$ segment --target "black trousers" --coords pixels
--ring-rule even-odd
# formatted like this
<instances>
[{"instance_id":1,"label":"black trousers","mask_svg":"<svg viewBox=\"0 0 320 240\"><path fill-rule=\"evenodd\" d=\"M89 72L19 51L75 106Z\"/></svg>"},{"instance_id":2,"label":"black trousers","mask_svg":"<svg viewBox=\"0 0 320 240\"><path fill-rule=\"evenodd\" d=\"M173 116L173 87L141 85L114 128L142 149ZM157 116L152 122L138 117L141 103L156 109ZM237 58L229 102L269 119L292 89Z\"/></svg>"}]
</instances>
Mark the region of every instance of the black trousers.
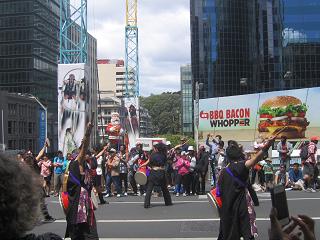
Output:
<instances>
[{"instance_id":1,"label":"black trousers","mask_svg":"<svg viewBox=\"0 0 320 240\"><path fill-rule=\"evenodd\" d=\"M172 202L171 197L169 191L167 187L166 180L166 175L164 170L160 170L154 171L156 170L151 170L146 187L146 194L144 203L144 207L146 208L150 207L150 202L152 190L153 190L154 186L160 186L162 191L165 203L165 205L172 205Z\"/></svg>"},{"instance_id":2,"label":"black trousers","mask_svg":"<svg viewBox=\"0 0 320 240\"><path fill-rule=\"evenodd\" d=\"M124 188L126 193L128 190L128 173L120 173L120 180L121 192L122 190L122 181L124 184Z\"/></svg>"},{"instance_id":3,"label":"black trousers","mask_svg":"<svg viewBox=\"0 0 320 240\"><path fill-rule=\"evenodd\" d=\"M199 173L200 179L200 187L199 187L202 194L206 193L205 192L206 178L206 176L207 172L201 172Z\"/></svg>"},{"instance_id":4,"label":"black trousers","mask_svg":"<svg viewBox=\"0 0 320 240\"><path fill-rule=\"evenodd\" d=\"M184 187L184 190L187 195L190 195L190 186L191 176L189 173L184 175L183 176L179 174L177 176L177 180L178 184L181 184L182 183Z\"/></svg>"},{"instance_id":5,"label":"black trousers","mask_svg":"<svg viewBox=\"0 0 320 240\"><path fill-rule=\"evenodd\" d=\"M199 192L199 176L198 172L194 171L195 172L190 173L191 189L192 193L195 194Z\"/></svg>"}]
</instances>

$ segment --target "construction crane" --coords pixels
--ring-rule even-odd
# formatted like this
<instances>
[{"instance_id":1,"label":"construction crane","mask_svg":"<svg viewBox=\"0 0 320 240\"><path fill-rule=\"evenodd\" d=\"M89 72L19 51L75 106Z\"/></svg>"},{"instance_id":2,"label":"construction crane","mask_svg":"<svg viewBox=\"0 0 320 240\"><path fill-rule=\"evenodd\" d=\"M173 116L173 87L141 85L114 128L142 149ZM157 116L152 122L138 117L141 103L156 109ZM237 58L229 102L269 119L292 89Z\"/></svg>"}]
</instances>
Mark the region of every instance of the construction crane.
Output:
<instances>
[{"instance_id":1,"label":"construction crane","mask_svg":"<svg viewBox=\"0 0 320 240\"><path fill-rule=\"evenodd\" d=\"M139 92L139 65L138 42L138 35L137 12L137 0L126 0L126 16L125 39L125 68L126 72L125 79L125 86L126 88L125 97L138 97L140 93Z\"/></svg>"},{"instance_id":2,"label":"construction crane","mask_svg":"<svg viewBox=\"0 0 320 240\"><path fill-rule=\"evenodd\" d=\"M60 63L62 64L83 63L87 63L88 53L88 44L87 21L87 0L78 0L73 4L70 3L70 0L60 0Z\"/></svg>"}]
</instances>

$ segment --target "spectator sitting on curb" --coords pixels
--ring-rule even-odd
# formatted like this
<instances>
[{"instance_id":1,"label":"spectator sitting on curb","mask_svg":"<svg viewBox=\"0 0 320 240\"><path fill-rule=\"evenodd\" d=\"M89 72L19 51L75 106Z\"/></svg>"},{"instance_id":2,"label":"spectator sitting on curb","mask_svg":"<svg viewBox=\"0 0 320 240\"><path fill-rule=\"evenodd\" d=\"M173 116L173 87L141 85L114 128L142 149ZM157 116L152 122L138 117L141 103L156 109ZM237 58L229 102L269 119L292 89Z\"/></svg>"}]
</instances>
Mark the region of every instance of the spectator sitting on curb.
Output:
<instances>
[{"instance_id":1,"label":"spectator sitting on curb","mask_svg":"<svg viewBox=\"0 0 320 240\"><path fill-rule=\"evenodd\" d=\"M302 172L303 171L299 168L299 164L298 163L294 163L292 169L290 169L289 174L289 183L295 191L296 190L305 190L304 185L303 177Z\"/></svg>"}]
</instances>

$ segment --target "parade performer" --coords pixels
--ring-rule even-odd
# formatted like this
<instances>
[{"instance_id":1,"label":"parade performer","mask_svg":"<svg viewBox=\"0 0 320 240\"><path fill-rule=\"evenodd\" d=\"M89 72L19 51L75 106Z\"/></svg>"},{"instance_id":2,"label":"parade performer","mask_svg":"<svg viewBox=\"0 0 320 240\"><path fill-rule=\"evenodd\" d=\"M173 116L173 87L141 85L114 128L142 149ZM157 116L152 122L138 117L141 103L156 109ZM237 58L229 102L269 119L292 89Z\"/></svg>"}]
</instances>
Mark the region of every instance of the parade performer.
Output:
<instances>
[{"instance_id":1,"label":"parade performer","mask_svg":"<svg viewBox=\"0 0 320 240\"><path fill-rule=\"evenodd\" d=\"M93 185L93 178L91 174L92 170L94 167L91 160L90 155L86 154L89 146L90 136L93 126L89 121L81 146L79 154L75 161L70 162L69 167L69 176L67 182L67 189L69 201L69 205L66 213L67 227L65 237L69 237L72 239L99 239L97 229L93 203L91 199L91 192Z\"/></svg>"},{"instance_id":2,"label":"parade performer","mask_svg":"<svg viewBox=\"0 0 320 240\"><path fill-rule=\"evenodd\" d=\"M229 160L228 166L221 171L218 182L219 191L222 202L222 206L220 210L220 225L219 240L230 240L243 238L245 240L253 239L257 236L256 217L251 197L248 190L249 169L260 161L273 143L276 137L274 136L269 139L261 150L251 159L243 161L242 157L243 154L238 144L233 140L233 144L229 144L226 153Z\"/></svg>"},{"instance_id":3,"label":"parade performer","mask_svg":"<svg viewBox=\"0 0 320 240\"><path fill-rule=\"evenodd\" d=\"M118 113L114 112L111 115L111 122L107 125L106 129L106 133L108 134L110 142L113 148L118 149L120 146L120 135L121 137L124 133L124 130L121 125L120 122L120 118Z\"/></svg>"},{"instance_id":4,"label":"parade performer","mask_svg":"<svg viewBox=\"0 0 320 240\"><path fill-rule=\"evenodd\" d=\"M152 191L155 185L156 186L160 186L163 193L165 204L167 206L172 205L170 194L168 190L166 180L165 165L167 161L167 155L166 146L162 143L157 143L153 148L153 152L151 155L150 160L144 163L145 164L140 167L146 166L149 164L151 168L150 174L148 178L146 194L144 204L144 208L150 208L150 200Z\"/></svg>"}]
</instances>

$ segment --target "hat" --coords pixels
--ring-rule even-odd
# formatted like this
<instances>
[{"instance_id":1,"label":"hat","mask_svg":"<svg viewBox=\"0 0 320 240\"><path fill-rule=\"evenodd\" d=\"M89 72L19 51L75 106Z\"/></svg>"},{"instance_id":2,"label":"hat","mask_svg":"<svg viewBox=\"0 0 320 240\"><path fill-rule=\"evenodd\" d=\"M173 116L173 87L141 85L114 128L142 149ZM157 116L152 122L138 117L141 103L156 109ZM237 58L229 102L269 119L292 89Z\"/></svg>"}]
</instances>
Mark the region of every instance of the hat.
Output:
<instances>
[{"instance_id":1,"label":"hat","mask_svg":"<svg viewBox=\"0 0 320 240\"><path fill-rule=\"evenodd\" d=\"M312 141L318 141L319 139L319 137L317 136L313 136L309 139Z\"/></svg>"},{"instance_id":2,"label":"hat","mask_svg":"<svg viewBox=\"0 0 320 240\"><path fill-rule=\"evenodd\" d=\"M167 146L172 144L171 143L170 141L166 141L166 144Z\"/></svg>"},{"instance_id":3,"label":"hat","mask_svg":"<svg viewBox=\"0 0 320 240\"><path fill-rule=\"evenodd\" d=\"M182 150L181 155L187 155L187 154L184 150L183 152Z\"/></svg>"},{"instance_id":4,"label":"hat","mask_svg":"<svg viewBox=\"0 0 320 240\"><path fill-rule=\"evenodd\" d=\"M193 146L189 146L188 149L188 151L194 151L194 150Z\"/></svg>"},{"instance_id":5,"label":"hat","mask_svg":"<svg viewBox=\"0 0 320 240\"><path fill-rule=\"evenodd\" d=\"M270 158L266 158L265 161L272 162L272 159Z\"/></svg>"},{"instance_id":6,"label":"hat","mask_svg":"<svg viewBox=\"0 0 320 240\"><path fill-rule=\"evenodd\" d=\"M186 137L182 137L181 136L180 141L186 141L188 139Z\"/></svg>"},{"instance_id":7,"label":"hat","mask_svg":"<svg viewBox=\"0 0 320 240\"><path fill-rule=\"evenodd\" d=\"M142 145L144 144L140 141L137 141L136 143L136 147L138 145Z\"/></svg>"},{"instance_id":8,"label":"hat","mask_svg":"<svg viewBox=\"0 0 320 240\"><path fill-rule=\"evenodd\" d=\"M115 152L117 151L113 148L112 148L108 151L111 152Z\"/></svg>"}]
</instances>

